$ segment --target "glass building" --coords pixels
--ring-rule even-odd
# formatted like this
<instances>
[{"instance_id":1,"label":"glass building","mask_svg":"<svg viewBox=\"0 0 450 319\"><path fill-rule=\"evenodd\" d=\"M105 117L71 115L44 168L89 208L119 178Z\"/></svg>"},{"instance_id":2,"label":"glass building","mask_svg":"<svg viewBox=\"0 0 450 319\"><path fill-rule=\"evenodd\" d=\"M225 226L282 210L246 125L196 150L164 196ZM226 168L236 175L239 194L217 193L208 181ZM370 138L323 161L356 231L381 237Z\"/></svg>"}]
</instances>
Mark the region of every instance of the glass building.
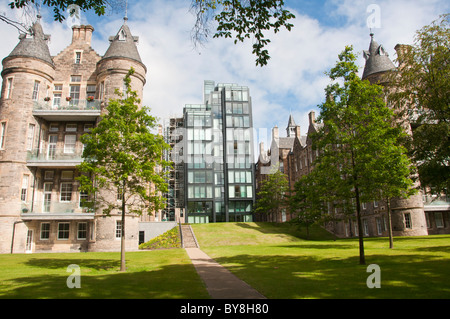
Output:
<instances>
[{"instance_id":1,"label":"glass building","mask_svg":"<svg viewBox=\"0 0 450 319\"><path fill-rule=\"evenodd\" d=\"M179 176L184 176L184 194L185 222L192 223L227 222L252 221L252 210L255 199L254 168L252 115L251 100L248 87L240 86L236 84L219 84L215 85L214 81L204 81L204 99L203 104L186 104L183 111L183 129L177 132L184 135L176 149L177 157L183 161L182 167L183 171Z\"/></svg>"}]
</instances>

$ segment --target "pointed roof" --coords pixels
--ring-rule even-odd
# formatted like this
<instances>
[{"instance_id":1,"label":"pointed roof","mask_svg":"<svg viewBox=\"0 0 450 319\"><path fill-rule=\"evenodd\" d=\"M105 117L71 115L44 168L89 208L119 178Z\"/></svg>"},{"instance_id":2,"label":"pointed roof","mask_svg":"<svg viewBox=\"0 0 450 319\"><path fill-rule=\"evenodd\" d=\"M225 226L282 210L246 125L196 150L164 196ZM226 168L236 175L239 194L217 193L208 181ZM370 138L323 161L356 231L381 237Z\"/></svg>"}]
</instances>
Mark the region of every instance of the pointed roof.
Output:
<instances>
[{"instance_id":1,"label":"pointed roof","mask_svg":"<svg viewBox=\"0 0 450 319\"><path fill-rule=\"evenodd\" d=\"M137 61L142 63L140 56L137 49L136 44L139 38L132 35L130 30L126 22L128 20L125 16L124 23L121 27L116 36L108 38L111 43L105 54L102 58L103 59L114 57L125 58L129 58Z\"/></svg>"},{"instance_id":2,"label":"pointed roof","mask_svg":"<svg viewBox=\"0 0 450 319\"><path fill-rule=\"evenodd\" d=\"M31 34L21 34L19 37L20 41L17 45L9 55L8 57L30 57L42 60L52 65L53 65L53 61L51 57L47 42L50 38L50 35L44 34L42 27L40 23L40 15L37 20L30 29Z\"/></svg>"},{"instance_id":3,"label":"pointed roof","mask_svg":"<svg viewBox=\"0 0 450 319\"><path fill-rule=\"evenodd\" d=\"M369 75L377 73L391 70L395 68L395 66L389 58L388 53L384 50L383 46L378 44L374 39L374 33L370 33L371 41L368 51L364 50L363 52L366 62L362 79L366 79Z\"/></svg>"},{"instance_id":4,"label":"pointed roof","mask_svg":"<svg viewBox=\"0 0 450 319\"><path fill-rule=\"evenodd\" d=\"M292 114L290 114L288 124L287 128L288 127L295 127L296 125L296 124L293 118Z\"/></svg>"}]
</instances>

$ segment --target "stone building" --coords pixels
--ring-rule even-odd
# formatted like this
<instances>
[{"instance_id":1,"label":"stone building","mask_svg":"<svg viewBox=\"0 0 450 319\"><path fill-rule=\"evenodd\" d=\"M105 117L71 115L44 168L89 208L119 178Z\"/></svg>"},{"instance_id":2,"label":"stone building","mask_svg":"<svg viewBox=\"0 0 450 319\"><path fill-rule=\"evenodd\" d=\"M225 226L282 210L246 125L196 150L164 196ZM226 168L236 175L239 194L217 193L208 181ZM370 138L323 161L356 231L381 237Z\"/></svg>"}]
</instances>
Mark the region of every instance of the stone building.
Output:
<instances>
[{"instance_id":1,"label":"stone building","mask_svg":"<svg viewBox=\"0 0 450 319\"><path fill-rule=\"evenodd\" d=\"M47 43L50 36L43 33L39 15L29 34L20 36L18 44L3 61L0 115L0 253L96 251L120 251L121 217L119 212L113 213L111 217L102 216L101 212L83 207L83 200L88 196L79 191L77 164L81 163L83 146L79 138L97 124L109 98L117 98L114 91L124 89L123 78L132 66L136 71L131 78L131 86L141 98L147 70L140 57L136 45L139 38L132 36L126 19L115 36L110 37L110 46L102 57L90 46L94 28L89 25L73 26L72 31L72 42L56 56L51 56ZM139 217L127 215L126 226L126 250L138 249Z\"/></svg>"},{"instance_id":2,"label":"stone building","mask_svg":"<svg viewBox=\"0 0 450 319\"><path fill-rule=\"evenodd\" d=\"M265 151L263 145L260 146L260 157L256 167L257 188L264 176L261 172L263 167L271 166L277 160L280 164L279 169L287 175L291 189L300 177L308 174L313 168L313 162L319 154L319 150L313 150L312 143L310 136L319 129L321 124L315 123L315 112L309 112L309 124L306 136L301 136L299 127L293 125L294 121L290 115L286 138L279 138L277 126L272 130L272 143L269 151ZM439 233L450 233L449 204L445 199L431 201L430 198L419 193L407 199L396 198L391 200L392 227L394 236L415 236ZM384 48L376 42L371 33L371 39L369 50L363 52L366 62L362 79L366 79L371 82L383 85L387 83L386 73L395 67ZM388 236L387 221L387 204L383 201L376 201L369 203L362 203L362 223L364 236ZM327 229L341 237L352 237L358 235L357 224L353 219L348 219L326 225ZM283 222L292 218L292 214L288 212L277 217L277 222ZM410 125L404 128L411 135L412 129ZM289 140L295 131L292 142ZM402 49L398 45L395 50ZM277 154L274 158L273 153Z\"/></svg>"}]
</instances>

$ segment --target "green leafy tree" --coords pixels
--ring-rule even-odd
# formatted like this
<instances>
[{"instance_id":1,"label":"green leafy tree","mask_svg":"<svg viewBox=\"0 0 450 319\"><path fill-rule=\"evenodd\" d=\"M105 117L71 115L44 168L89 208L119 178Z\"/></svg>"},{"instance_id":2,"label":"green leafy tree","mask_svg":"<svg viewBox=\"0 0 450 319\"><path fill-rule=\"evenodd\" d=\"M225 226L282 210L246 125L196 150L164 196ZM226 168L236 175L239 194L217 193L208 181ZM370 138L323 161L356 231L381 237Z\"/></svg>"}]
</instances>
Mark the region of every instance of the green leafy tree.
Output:
<instances>
[{"instance_id":1,"label":"green leafy tree","mask_svg":"<svg viewBox=\"0 0 450 319\"><path fill-rule=\"evenodd\" d=\"M399 142L406 134L402 128L396 124L394 112L386 106L382 87L378 85L372 85L366 80L362 81L357 74L358 67L355 63L356 59L352 47L347 46L339 56L339 60L334 68L328 74L331 80L336 82L329 85L326 90L327 96L326 102L318 106L321 111L318 121L323 122L323 126L316 135L312 136L314 147L320 150L320 155L314 163L314 169L311 176L313 184L325 191L317 200L322 200L342 211L344 215L356 212L356 219L358 226L360 264L365 264L365 260L361 214L361 203L380 199L387 184L390 188L389 195L406 194L412 185L411 174L411 166L404 147Z\"/></svg>"},{"instance_id":2,"label":"green leafy tree","mask_svg":"<svg viewBox=\"0 0 450 319\"><path fill-rule=\"evenodd\" d=\"M162 173L164 167L169 164L163 160L163 151L169 148L162 136L152 133L151 130L157 126L157 119L150 115L147 107L140 107L137 93L131 90L130 79L135 70L131 69L124 80L127 90L125 95L116 90L119 98L110 100L98 125L89 133L82 136L81 141L85 146L83 154L84 161L78 166L81 175L79 179L81 190L95 198L96 209L101 209L102 213L108 216L113 212L121 212L122 223L121 242L121 271L125 271L125 214L129 213L141 215L145 213L149 214L164 207L164 199L161 194L167 191L167 184Z\"/></svg>"},{"instance_id":3,"label":"green leafy tree","mask_svg":"<svg viewBox=\"0 0 450 319\"><path fill-rule=\"evenodd\" d=\"M268 50L264 48L271 42L269 38L263 34L271 30L275 33L279 32L282 26L289 31L294 26L288 21L296 17L290 11L285 9L285 5L283 0L199 0L193 0L191 6L197 17L196 23L193 30L193 37L195 42L201 42L209 37L211 27L209 22L214 19L217 23L217 29L212 38L224 37L225 38L235 38L234 43L243 42L247 38L253 37L252 53L256 55L256 65L262 66L266 65L270 57Z\"/></svg>"},{"instance_id":4,"label":"green leafy tree","mask_svg":"<svg viewBox=\"0 0 450 319\"><path fill-rule=\"evenodd\" d=\"M404 48L398 58L399 66L392 74L390 78L389 95L389 100L397 109L405 112L405 118L410 120L413 124L413 138L410 142L410 154L417 168L422 186L427 188L433 193L438 194L447 192L450 188L450 57L450 13L442 16L431 24L417 31L414 45Z\"/></svg>"},{"instance_id":5,"label":"green leafy tree","mask_svg":"<svg viewBox=\"0 0 450 319\"><path fill-rule=\"evenodd\" d=\"M287 194L289 190L287 176L278 170L274 171L276 172L271 172L271 174L267 174L267 178L262 181L258 192L256 195L255 213L269 216L272 221L276 220L276 218L282 209L286 209L287 205Z\"/></svg>"},{"instance_id":6,"label":"green leafy tree","mask_svg":"<svg viewBox=\"0 0 450 319\"><path fill-rule=\"evenodd\" d=\"M314 184L314 179L312 174L302 176L295 184L293 192L289 198L289 205L291 212L296 215L291 221L291 223L306 227L307 238L309 238L309 227L319 222L325 222L324 217L323 212L327 210L323 196L326 190L320 188L318 184ZM326 183L320 183L320 185L324 185Z\"/></svg>"}]
</instances>

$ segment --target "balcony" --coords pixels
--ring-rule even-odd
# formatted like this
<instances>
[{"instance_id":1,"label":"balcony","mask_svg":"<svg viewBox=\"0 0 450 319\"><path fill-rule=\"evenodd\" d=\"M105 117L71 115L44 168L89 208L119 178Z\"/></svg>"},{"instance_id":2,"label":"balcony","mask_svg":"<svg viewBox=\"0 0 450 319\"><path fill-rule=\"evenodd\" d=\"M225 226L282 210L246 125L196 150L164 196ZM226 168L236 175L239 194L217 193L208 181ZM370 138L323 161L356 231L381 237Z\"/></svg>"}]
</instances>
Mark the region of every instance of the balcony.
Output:
<instances>
[{"instance_id":1,"label":"balcony","mask_svg":"<svg viewBox=\"0 0 450 319\"><path fill-rule=\"evenodd\" d=\"M61 101L58 105L54 105L52 101L35 101L33 111L33 115L44 119L48 121L94 121L100 116L101 108L101 100L94 100L90 101L84 100L73 99L70 101Z\"/></svg>"},{"instance_id":2,"label":"balcony","mask_svg":"<svg viewBox=\"0 0 450 319\"><path fill-rule=\"evenodd\" d=\"M82 220L93 219L95 214L92 209L81 207L78 202L70 202L48 201L37 201L31 202L23 202L21 206L21 216L22 220L50 220L54 219L63 220Z\"/></svg>"},{"instance_id":3,"label":"balcony","mask_svg":"<svg viewBox=\"0 0 450 319\"><path fill-rule=\"evenodd\" d=\"M27 153L27 166L32 167L74 167L78 165L83 161L82 154L82 150L65 147L63 148L58 148L54 148L40 149L33 149Z\"/></svg>"}]
</instances>

